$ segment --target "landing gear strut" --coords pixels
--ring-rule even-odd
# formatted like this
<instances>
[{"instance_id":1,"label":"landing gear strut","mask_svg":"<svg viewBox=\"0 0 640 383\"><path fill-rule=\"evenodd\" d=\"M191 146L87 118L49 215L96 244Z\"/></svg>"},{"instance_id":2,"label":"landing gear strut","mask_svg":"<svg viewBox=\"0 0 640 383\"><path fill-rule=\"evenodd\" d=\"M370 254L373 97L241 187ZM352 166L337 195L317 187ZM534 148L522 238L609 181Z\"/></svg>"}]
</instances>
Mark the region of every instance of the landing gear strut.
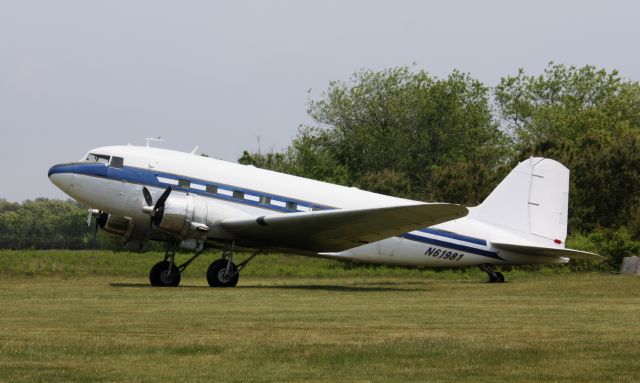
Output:
<instances>
[{"instance_id":1,"label":"landing gear strut","mask_svg":"<svg viewBox=\"0 0 640 383\"><path fill-rule=\"evenodd\" d=\"M480 269L484 271L488 274L489 278L488 283L504 283L505 279L503 274L494 270L491 265L487 264L481 264L483 265L479 265Z\"/></svg>"},{"instance_id":2,"label":"landing gear strut","mask_svg":"<svg viewBox=\"0 0 640 383\"><path fill-rule=\"evenodd\" d=\"M239 278L239 273L258 253L257 251L248 258L236 266L233 262L234 244L232 243L230 247L226 247L223 251L222 258L215 261L208 268L206 276L209 286L214 287L234 287L237 285Z\"/></svg>"},{"instance_id":3,"label":"landing gear strut","mask_svg":"<svg viewBox=\"0 0 640 383\"><path fill-rule=\"evenodd\" d=\"M188 266L192 262L201 255L204 250L204 248L199 249L189 260L180 265L176 266L175 261L175 253L176 243L167 244L164 260L154 265L150 271L149 278L151 285L157 287L175 287L179 285L181 278L181 274Z\"/></svg>"}]
</instances>

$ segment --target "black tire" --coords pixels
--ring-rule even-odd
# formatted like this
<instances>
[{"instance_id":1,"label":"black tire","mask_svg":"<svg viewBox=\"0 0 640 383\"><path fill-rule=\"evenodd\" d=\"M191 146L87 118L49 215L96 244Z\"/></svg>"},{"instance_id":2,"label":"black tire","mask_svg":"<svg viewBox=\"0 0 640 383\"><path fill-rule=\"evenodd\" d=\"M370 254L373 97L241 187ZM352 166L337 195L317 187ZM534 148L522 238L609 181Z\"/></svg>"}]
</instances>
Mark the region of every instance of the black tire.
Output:
<instances>
[{"instance_id":1,"label":"black tire","mask_svg":"<svg viewBox=\"0 0 640 383\"><path fill-rule=\"evenodd\" d=\"M493 274L489 274L488 273L489 277L488 283L496 283L498 280L496 276L492 273Z\"/></svg>"},{"instance_id":2,"label":"black tire","mask_svg":"<svg viewBox=\"0 0 640 383\"><path fill-rule=\"evenodd\" d=\"M494 282L500 283L504 283L505 279L504 275L500 272L496 272L496 281Z\"/></svg>"},{"instance_id":3,"label":"black tire","mask_svg":"<svg viewBox=\"0 0 640 383\"><path fill-rule=\"evenodd\" d=\"M181 278L180 273L178 269L174 264L167 261L162 261L155 264L151 269L149 275L149 279L151 286L158 287L175 287L179 285Z\"/></svg>"},{"instance_id":4,"label":"black tire","mask_svg":"<svg viewBox=\"0 0 640 383\"><path fill-rule=\"evenodd\" d=\"M235 264L231 263L230 273L235 275L229 279L225 277L228 261L225 259L220 259L213 262L209 267L206 275L209 286L214 287L234 287L237 285L239 278L239 273L237 273L237 268Z\"/></svg>"}]
</instances>

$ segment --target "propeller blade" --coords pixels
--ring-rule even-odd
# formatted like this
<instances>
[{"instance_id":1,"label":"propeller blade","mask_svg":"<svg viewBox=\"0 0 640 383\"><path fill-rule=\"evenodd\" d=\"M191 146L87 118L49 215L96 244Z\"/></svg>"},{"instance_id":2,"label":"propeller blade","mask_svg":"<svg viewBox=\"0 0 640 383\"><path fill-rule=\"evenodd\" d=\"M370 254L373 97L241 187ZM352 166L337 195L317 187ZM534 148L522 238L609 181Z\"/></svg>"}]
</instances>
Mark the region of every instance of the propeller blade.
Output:
<instances>
[{"instance_id":1,"label":"propeller blade","mask_svg":"<svg viewBox=\"0 0 640 383\"><path fill-rule=\"evenodd\" d=\"M96 221L93 233L93 238L92 251L92 255L95 256L96 245L97 239L97 234L99 226L98 221L98 219L96 219Z\"/></svg>"},{"instance_id":2,"label":"propeller blade","mask_svg":"<svg viewBox=\"0 0 640 383\"><path fill-rule=\"evenodd\" d=\"M152 206L153 201L152 198L151 194L147 188L143 186L143 190L142 190L144 198L145 201L148 206Z\"/></svg>"},{"instance_id":3,"label":"propeller blade","mask_svg":"<svg viewBox=\"0 0 640 383\"><path fill-rule=\"evenodd\" d=\"M162 221L164 213L164 206L161 206L156 210L154 215L152 217L152 224L157 227L159 227Z\"/></svg>"},{"instance_id":4,"label":"propeller blade","mask_svg":"<svg viewBox=\"0 0 640 383\"><path fill-rule=\"evenodd\" d=\"M88 211L87 222L87 226L90 227L91 227L92 221L93 221L93 217L94 215L92 210L90 208Z\"/></svg>"},{"instance_id":5,"label":"propeller blade","mask_svg":"<svg viewBox=\"0 0 640 383\"><path fill-rule=\"evenodd\" d=\"M163 207L172 190L172 186L168 186L167 188L162 194L157 201L153 209L157 212L158 210L159 209Z\"/></svg>"},{"instance_id":6,"label":"propeller blade","mask_svg":"<svg viewBox=\"0 0 640 383\"><path fill-rule=\"evenodd\" d=\"M100 212L96 219L96 223L97 227L102 228L104 228L106 224L109 217L109 214L104 212Z\"/></svg>"}]
</instances>

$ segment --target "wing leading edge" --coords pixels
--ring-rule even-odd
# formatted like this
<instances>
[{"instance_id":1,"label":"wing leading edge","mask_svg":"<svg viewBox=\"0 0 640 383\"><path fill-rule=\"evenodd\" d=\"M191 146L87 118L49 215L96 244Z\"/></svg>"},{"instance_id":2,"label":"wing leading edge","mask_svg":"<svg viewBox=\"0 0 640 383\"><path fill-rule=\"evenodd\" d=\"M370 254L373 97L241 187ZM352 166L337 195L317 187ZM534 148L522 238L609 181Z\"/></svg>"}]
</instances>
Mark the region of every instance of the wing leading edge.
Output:
<instances>
[{"instance_id":1,"label":"wing leading edge","mask_svg":"<svg viewBox=\"0 0 640 383\"><path fill-rule=\"evenodd\" d=\"M266 246L283 247L318 252L334 252L341 251L402 234L416 229L430 226L466 216L468 212L467 208L458 204L436 203L418 203L410 205L359 209L342 209L301 213L277 214L249 219L228 219L221 222L221 227L239 238L260 242Z\"/></svg>"}]
</instances>

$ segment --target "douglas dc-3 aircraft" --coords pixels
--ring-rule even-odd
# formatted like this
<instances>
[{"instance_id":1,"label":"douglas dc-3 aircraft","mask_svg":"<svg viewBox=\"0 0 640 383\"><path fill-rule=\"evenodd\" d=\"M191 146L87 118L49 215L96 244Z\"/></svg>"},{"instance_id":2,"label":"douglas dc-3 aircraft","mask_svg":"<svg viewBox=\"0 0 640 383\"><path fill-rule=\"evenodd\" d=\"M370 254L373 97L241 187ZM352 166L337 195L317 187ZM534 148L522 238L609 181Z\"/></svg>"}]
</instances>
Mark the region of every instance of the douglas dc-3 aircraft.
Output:
<instances>
[{"instance_id":1,"label":"douglas dc-3 aircraft","mask_svg":"<svg viewBox=\"0 0 640 383\"><path fill-rule=\"evenodd\" d=\"M165 258L151 269L149 279L152 286L178 286L183 270L207 248L222 248L222 258L213 262L208 269L206 277L210 286L231 287L237 284L240 270L258 253L272 251L368 263L422 267L429 266L478 266L488 274L490 282L504 282L504 276L491 265L528 264L561 264L573 259L600 258L595 254L566 248L569 170L557 161L543 158L531 158L520 163L479 206L469 208L451 203L427 203L388 196L196 155L163 149L128 145L102 147L91 150L81 161L55 165L48 172L50 180L68 195L92 208L89 212L101 229L110 234L122 237L128 249L146 251L150 239L167 242ZM173 261L177 247L194 251L193 257L180 266ZM233 264L233 254L236 249L253 250L253 255L239 265Z\"/></svg>"}]
</instances>

